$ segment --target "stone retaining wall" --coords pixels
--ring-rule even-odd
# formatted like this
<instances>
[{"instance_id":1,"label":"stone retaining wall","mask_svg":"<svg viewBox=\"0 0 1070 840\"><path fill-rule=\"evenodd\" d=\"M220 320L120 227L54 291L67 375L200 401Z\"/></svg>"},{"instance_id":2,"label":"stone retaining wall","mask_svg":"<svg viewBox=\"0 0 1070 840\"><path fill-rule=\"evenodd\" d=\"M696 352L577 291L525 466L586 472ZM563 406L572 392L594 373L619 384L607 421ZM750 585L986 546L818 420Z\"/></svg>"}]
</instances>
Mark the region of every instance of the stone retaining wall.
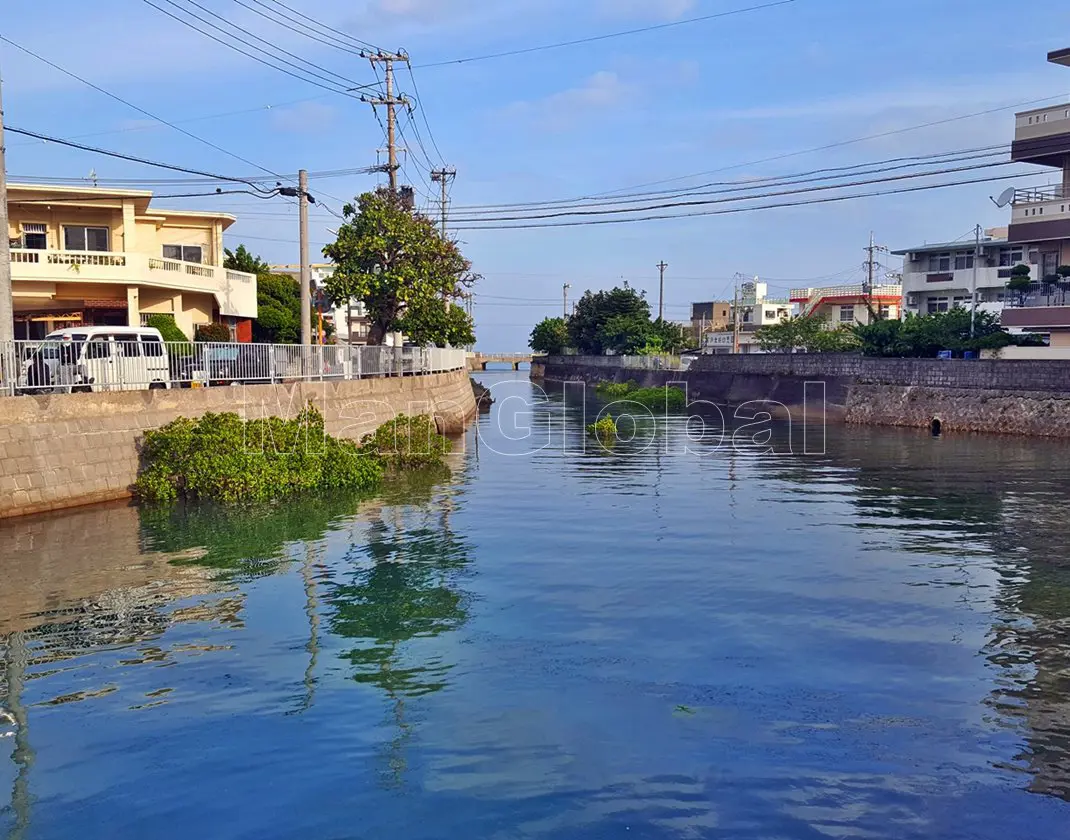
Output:
<instances>
[{"instance_id":1,"label":"stone retaining wall","mask_svg":"<svg viewBox=\"0 0 1070 840\"><path fill-rule=\"evenodd\" d=\"M700 356L687 371L654 371L630 369L601 357L593 365L584 357L547 357L542 373L549 379L597 381L602 380L626 381L632 379L645 387L672 381L687 382L689 396L732 405L765 400L792 413L823 389L827 418L855 424L930 427L934 419L940 420L941 430L1070 437L1070 362L1055 360L980 360L876 359L844 354L762 354L748 355Z\"/></svg>"},{"instance_id":2,"label":"stone retaining wall","mask_svg":"<svg viewBox=\"0 0 1070 840\"><path fill-rule=\"evenodd\" d=\"M311 399L324 416L327 433L357 439L400 413L434 415L442 432L459 433L476 411L472 389L465 370L424 376L314 383L13 397L0 399L0 518L128 497L139 468L138 443L146 430L157 428L180 416L198 417L207 412L234 412L248 419L270 416L293 417Z\"/></svg>"}]
</instances>

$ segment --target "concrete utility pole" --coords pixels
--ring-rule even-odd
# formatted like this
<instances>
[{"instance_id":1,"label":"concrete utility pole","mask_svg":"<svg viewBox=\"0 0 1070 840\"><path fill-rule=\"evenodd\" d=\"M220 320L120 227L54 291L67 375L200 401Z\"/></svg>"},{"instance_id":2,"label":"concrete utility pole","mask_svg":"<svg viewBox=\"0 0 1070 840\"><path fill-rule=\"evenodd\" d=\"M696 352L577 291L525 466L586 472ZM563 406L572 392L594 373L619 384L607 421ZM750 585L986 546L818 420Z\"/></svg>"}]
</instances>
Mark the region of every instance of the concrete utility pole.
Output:
<instances>
[{"instance_id":1,"label":"concrete utility pole","mask_svg":"<svg viewBox=\"0 0 1070 840\"><path fill-rule=\"evenodd\" d=\"M0 343L14 340L13 315L13 297L11 275L11 263L8 214L8 202L6 178L6 159L4 141L2 93L2 78L0 78ZM0 353L0 364L4 356Z\"/></svg>"},{"instance_id":2,"label":"concrete utility pole","mask_svg":"<svg viewBox=\"0 0 1070 840\"><path fill-rule=\"evenodd\" d=\"M385 65L385 97L370 99L364 96L360 98L374 106L385 105L387 112L387 142L388 162L386 168L388 174L391 191L398 191L397 174L399 168L395 136L396 128L396 116L395 109L397 105L409 106L409 100L403 96L394 97L394 71L393 66L395 61L408 62L408 56L405 52L389 53L381 51L372 54L362 53L371 63L374 69L379 62Z\"/></svg>"},{"instance_id":3,"label":"concrete utility pole","mask_svg":"<svg viewBox=\"0 0 1070 840\"><path fill-rule=\"evenodd\" d=\"M572 287L568 282L563 285L563 318L567 320L568 316L568 290Z\"/></svg>"},{"instance_id":4,"label":"concrete utility pole","mask_svg":"<svg viewBox=\"0 0 1070 840\"><path fill-rule=\"evenodd\" d=\"M456 169L443 167L442 169L432 170L431 175L432 182L440 183L441 189L440 207L441 233L442 238L445 239L446 235L447 219L448 197L448 184L454 180L456 176Z\"/></svg>"},{"instance_id":5,"label":"concrete utility pole","mask_svg":"<svg viewBox=\"0 0 1070 840\"><path fill-rule=\"evenodd\" d=\"M657 266L659 270L660 279L659 282L659 293L658 316L659 321L663 319L663 307L664 285L664 275L668 264L662 260Z\"/></svg>"},{"instance_id":6,"label":"concrete utility pole","mask_svg":"<svg viewBox=\"0 0 1070 840\"><path fill-rule=\"evenodd\" d=\"M982 254L981 242L982 228L979 223L975 228L975 251L973 263L973 269L971 298L970 337L974 338L977 300L977 291L978 267Z\"/></svg>"},{"instance_id":7,"label":"concrete utility pole","mask_svg":"<svg viewBox=\"0 0 1070 840\"><path fill-rule=\"evenodd\" d=\"M866 300L867 312L867 323L871 323L873 319L872 300L875 276L879 263L876 259L876 254L882 251L888 251L886 247L875 244L874 235L872 231L871 233L868 247L865 249L867 253L866 267L867 273L867 278L864 284L863 292Z\"/></svg>"},{"instance_id":8,"label":"concrete utility pole","mask_svg":"<svg viewBox=\"0 0 1070 840\"><path fill-rule=\"evenodd\" d=\"M739 354L739 336L740 330L739 307L739 282L740 274L736 273L735 278L733 305L733 354Z\"/></svg>"},{"instance_id":9,"label":"concrete utility pole","mask_svg":"<svg viewBox=\"0 0 1070 840\"><path fill-rule=\"evenodd\" d=\"M311 324L311 270L309 256L309 212L308 179L307 170L301 169L299 174L300 266L301 304L301 343L305 346L312 345Z\"/></svg>"}]
</instances>

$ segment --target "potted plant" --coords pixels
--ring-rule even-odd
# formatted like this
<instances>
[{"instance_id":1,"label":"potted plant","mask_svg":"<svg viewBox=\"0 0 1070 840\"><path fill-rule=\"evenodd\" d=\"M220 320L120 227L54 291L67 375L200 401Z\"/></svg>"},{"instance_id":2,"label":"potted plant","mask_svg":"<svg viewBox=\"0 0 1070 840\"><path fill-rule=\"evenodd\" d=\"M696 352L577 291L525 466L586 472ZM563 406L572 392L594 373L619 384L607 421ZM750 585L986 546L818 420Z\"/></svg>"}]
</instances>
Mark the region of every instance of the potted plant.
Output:
<instances>
[{"instance_id":1,"label":"potted plant","mask_svg":"<svg viewBox=\"0 0 1070 840\"><path fill-rule=\"evenodd\" d=\"M1024 306L1025 295L1032 285L1031 274L1031 270L1029 266L1024 264L1020 264L1011 269L1011 276L1006 285L1007 289L1015 294L1018 300L1018 306Z\"/></svg>"}]
</instances>

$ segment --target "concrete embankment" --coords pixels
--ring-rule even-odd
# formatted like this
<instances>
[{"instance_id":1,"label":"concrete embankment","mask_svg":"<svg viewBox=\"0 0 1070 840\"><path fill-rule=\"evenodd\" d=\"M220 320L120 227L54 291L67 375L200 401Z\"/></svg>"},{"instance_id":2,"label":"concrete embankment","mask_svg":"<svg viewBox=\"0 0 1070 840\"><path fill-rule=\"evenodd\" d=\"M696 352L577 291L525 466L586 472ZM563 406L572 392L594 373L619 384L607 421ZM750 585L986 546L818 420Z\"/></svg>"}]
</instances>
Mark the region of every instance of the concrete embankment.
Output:
<instances>
[{"instance_id":1,"label":"concrete embankment","mask_svg":"<svg viewBox=\"0 0 1070 840\"><path fill-rule=\"evenodd\" d=\"M326 431L331 435L357 439L399 414L432 414L443 433L459 433L477 411L467 371L455 371L424 376L249 386L14 397L0 399L0 519L20 515L127 497L140 467L139 445L145 431L165 425L180 416L198 417L208 412L234 412L249 420L267 416L293 417L311 400L324 416Z\"/></svg>"},{"instance_id":2,"label":"concrete embankment","mask_svg":"<svg viewBox=\"0 0 1070 840\"><path fill-rule=\"evenodd\" d=\"M686 383L689 397L730 405L765 401L773 414L788 412L795 418L806 404L813 420L815 401L824 400L827 420L858 424L930 428L934 419L940 421L941 430L1070 437L1070 363L1061 361L892 359L875 359L849 355L809 354L700 356L687 371L636 369L613 357L549 356L531 375L559 381L634 381L645 386L677 382Z\"/></svg>"}]
</instances>

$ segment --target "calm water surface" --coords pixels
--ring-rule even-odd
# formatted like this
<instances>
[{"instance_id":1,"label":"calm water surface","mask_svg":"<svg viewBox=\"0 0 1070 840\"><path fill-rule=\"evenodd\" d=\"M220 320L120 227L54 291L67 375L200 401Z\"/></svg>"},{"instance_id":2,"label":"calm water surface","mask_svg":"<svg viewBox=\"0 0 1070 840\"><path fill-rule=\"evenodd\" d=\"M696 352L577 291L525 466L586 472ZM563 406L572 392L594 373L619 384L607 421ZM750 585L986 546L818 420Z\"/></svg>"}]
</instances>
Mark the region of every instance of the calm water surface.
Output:
<instances>
[{"instance_id":1,"label":"calm water surface","mask_svg":"<svg viewBox=\"0 0 1070 840\"><path fill-rule=\"evenodd\" d=\"M449 476L417 476L378 499L307 500L253 516L198 509L148 515L122 504L0 524L0 837L446 838L1056 838L1070 836L1070 450L1058 442L831 427L825 455L802 455L802 430L776 425L768 445L721 446L682 421L639 427L637 438L608 452L584 446L582 403L558 391L537 402L525 374L487 374L499 402L466 437Z\"/></svg>"}]
</instances>

